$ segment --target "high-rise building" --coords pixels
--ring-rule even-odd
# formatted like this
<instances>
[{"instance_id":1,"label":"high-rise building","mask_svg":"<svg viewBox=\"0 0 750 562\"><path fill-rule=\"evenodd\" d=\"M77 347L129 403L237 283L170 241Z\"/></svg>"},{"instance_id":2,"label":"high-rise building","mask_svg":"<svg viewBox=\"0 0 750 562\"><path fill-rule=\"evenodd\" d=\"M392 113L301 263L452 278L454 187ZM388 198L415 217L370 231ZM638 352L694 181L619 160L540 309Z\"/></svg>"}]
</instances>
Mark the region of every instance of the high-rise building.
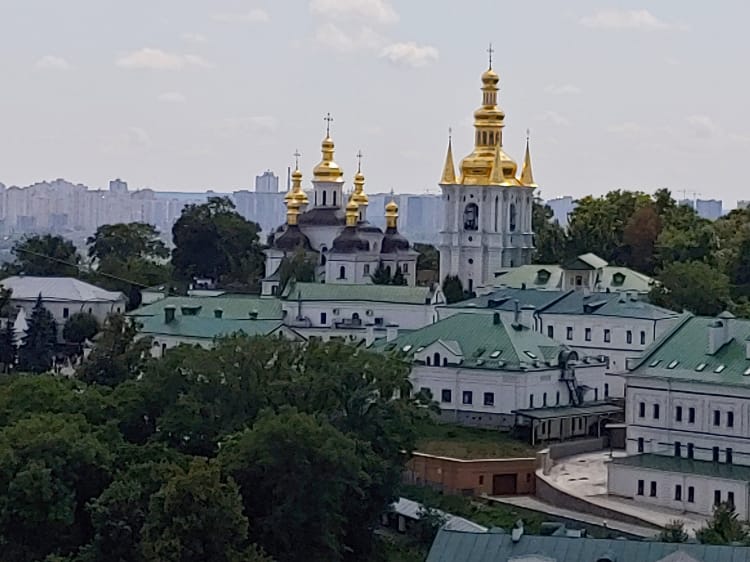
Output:
<instances>
[{"instance_id":1,"label":"high-rise building","mask_svg":"<svg viewBox=\"0 0 750 562\"><path fill-rule=\"evenodd\" d=\"M553 220L555 220L561 227L565 228L568 226L570 214L573 212L577 205L572 196L563 196L545 201L545 204L552 209L554 216Z\"/></svg>"},{"instance_id":2,"label":"high-rise building","mask_svg":"<svg viewBox=\"0 0 750 562\"><path fill-rule=\"evenodd\" d=\"M709 220L715 220L719 218L723 215L722 201L713 199L706 200L696 199L695 204L695 209L698 215Z\"/></svg>"},{"instance_id":3,"label":"high-rise building","mask_svg":"<svg viewBox=\"0 0 750 562\"><path fill-rule=\"evenodd\" d=\"M279 189L279 178L274 173L268 170L261 175L255 177L255 191L258 193L278 193Z\"/></svg>"}]
</instances>

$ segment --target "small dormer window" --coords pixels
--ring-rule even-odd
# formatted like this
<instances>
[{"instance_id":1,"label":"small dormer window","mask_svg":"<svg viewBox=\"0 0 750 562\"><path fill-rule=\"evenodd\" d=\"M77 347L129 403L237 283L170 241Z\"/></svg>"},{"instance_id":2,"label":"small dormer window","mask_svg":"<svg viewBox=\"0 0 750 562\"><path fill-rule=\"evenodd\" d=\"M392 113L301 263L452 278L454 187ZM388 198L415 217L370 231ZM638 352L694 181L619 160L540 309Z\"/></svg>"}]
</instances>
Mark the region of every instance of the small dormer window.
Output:
<instances>
[{"instance_id":1,"label":"small dormer window","mask_svg":"<svg viewBox=\"0 0 750 562\"><path fill-rule=\"evenodd\" d=\"M724 364L720 364L714 371L716 373L720 373L724 371L726 367Z\"/></svg>"},{"instance_id":2,"label":"small dormer window","mask_svg":"<svg viewBox=\"0 0 750 562\"><path fill-rule=\"evenodd\" d=\"M674 369L679 363L679 361L677 360L672 360L667 366L668 369Z\"/></svg>"},{"instance_id":3,"label":"small dormer window","mask_svg":"<svg viewBox=\"0 0 750 562\"><path fill-rule=\"evenodd\" d=\"M748 367L743 373L744 376L750 376L750 367Z\"/></svg>"},{"instance_id":4,"label":"small dormer window","mask_svg":"<svg viewBox=\"0 0 750 562\"><path fill-rule=\"evenodd\" d=\"M649 367L656 367L660 364L661 360L660 359L656 359L650 363Z\"/></svg>"},{"instance_id":5,"label":"small dormer window","mask_svg":"<svg viewBox=\"0 0 750 562\"><path fill-rule=\"evenodd\" d=\"M537 358L537 355L530 351L524 351L525 354L530 358L534 360L538 359Z\"/></svg>"},{"instance_id":6,"label":"small dormer window","mask_svg":"<svg viewBox=\"0 0 750 562\"><path fill-rule=\"evenodd\" d=\"M695 370L698 372L701 372L706 368L707 364L705 363L700 363L696 368Z\"/></svg>"},{"instance_id":7,"label":"small dormer window","mask_svg":"<svg viewBox=\"0 0 750 562\"><path fill-rule=\"evenodd\" d=\"M408 345L403 346L402 350L404 353L408 353L412 348L413 346L410 344L406 344Z\"/></svg>"},{"instance_id":8,"label":"small dormer window","mask_svg":"<svg viewBox=\"0 0 750 562\"><path fill-rule=\"evenodd\" d=\"M500 350L495 350L490 354L490 358L492 359L496 359L501 355L502 351Z\"/></svg>"},{"instance_id":9,"label":"small dormer window","mask_svg":"<svg viewBox=\"0 0 750 562\"><path fill-rule=\"evenodd\" d=\"M612 282L612 284L618 286L623 285L623 284L625 280L625 275L622 273L618 272L613 275Z\"/></svg>"}]
</instances>

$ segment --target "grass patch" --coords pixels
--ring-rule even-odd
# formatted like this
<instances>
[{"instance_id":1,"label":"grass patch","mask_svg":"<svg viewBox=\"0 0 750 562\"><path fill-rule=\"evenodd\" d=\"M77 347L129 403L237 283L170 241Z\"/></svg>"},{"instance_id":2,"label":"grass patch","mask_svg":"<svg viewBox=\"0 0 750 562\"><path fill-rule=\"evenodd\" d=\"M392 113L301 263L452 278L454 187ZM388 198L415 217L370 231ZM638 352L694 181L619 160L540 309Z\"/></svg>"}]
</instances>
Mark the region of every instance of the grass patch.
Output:
<instances>
[{"instance_id":1,"label":"grass patch","mask_svg":"<svg viewBox=\"0 0 750 562\"><path fill-rule=\"evenodd\" d=\"M420 429L420 435L415 450L422 453L464 459L534 457L536 450L526 443L513 438L506 433L497 430L474 428L453 425L433 423L425 423Z\"/></svg>"}]
</instances>

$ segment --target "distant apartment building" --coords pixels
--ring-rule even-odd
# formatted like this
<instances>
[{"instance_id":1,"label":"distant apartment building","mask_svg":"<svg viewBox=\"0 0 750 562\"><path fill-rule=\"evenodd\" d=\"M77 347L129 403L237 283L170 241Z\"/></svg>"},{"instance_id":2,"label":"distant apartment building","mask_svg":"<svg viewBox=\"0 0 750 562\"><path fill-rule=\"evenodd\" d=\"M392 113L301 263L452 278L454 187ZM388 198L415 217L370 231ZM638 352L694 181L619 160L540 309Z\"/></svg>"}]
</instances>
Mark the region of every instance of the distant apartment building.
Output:
<instances>
[{"instance_id":1,"label":"distant apartment building","mask_svg":"<svg viewBox=\"0 0 750 562\"><path fill-rule=\"evenodd\" d=\"M554 220L556 220L561 227L565 228L568 226L569 216L577 206L575 200L570 196L564 196L545 201L545 204L551 208L554 214Z\"/></svg>"},{"instance_id":2,"label":"distant apartment building","mask_svg":"<svg viewBox=\"0 0 750 562\"><path fill-rule=\"evenodd\" d=\"M740 209L750 209L750 200L739 200L737 204L737 208Z\"/></svg>"},{"instance_id":3,"label":"distant apartment building","mask_svg":"<svg viewBox=\"0 0 750 562\"><path fill-rule=\"evenodd\" d=\"M401 233L413 242L434 244L442 226L443 201L441 195L427 194L400 194L376 193L369 196L369 205L368 220L376 226L385 229L385 205L393 199L399 207L399 229Z\"/></svg>"},{"instance_id":4,"label":"distant apartment building","mask_svg":"<svg viewBox=\"0 0 750 562\"><path fill-rule=\"evenodd\" d=\"M279 178L271 170L266 170L263 174L255 177L255 193L278 193L279 189Z\"/></svg>"},{"instance_id":5,"label":"distant apartment building","mask_svg":"<svg viewBox=\"0 0 750 562\"><path fill-rule=\"evenodd\" d=\"M721 200L711 199L703 200L705 199L683 199L678 201L679 204L693 208L700 217L710 220L715 220L719 218L723 215L723 203Z\"/></svg>"}]
</instances>

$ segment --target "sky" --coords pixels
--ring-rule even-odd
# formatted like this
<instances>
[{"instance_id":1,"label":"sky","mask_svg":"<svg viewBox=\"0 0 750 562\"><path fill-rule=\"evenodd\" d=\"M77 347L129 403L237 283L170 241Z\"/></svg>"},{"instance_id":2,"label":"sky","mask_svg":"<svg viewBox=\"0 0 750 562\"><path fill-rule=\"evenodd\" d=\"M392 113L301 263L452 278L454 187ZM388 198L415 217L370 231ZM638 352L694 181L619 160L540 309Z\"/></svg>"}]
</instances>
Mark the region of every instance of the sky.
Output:
<instances>
[{"instance_id":1,"label":"sky","mask_svg":"<svg viewBox=\"0 0 750 562\"><path fill-rule=\"evenodd\" d=\"M653 190L666 186L678 197L724 198L726 207L750 196L745 166L750 155L750 75L748 71L750 3L742 0L585 1L581 0L193 0L0 0L0 182L18 186L61 177L97 188L119 176L133 187L180 191L251 189L256 175L269 168L284 178L297 148L306 183L319 159L326 114L330 111L337 158L350 185L360 149L368 192L437 193L450 126L457 161L472 150L472 114L480 102L480 75L487 67L487 45L494 44L494 67L500 76L500 104L506 113L505 148L519 163L522 159L526 130L530 129L535 178L542 197L597 195L615 188Z\"/></svg>"}]
</instances>

